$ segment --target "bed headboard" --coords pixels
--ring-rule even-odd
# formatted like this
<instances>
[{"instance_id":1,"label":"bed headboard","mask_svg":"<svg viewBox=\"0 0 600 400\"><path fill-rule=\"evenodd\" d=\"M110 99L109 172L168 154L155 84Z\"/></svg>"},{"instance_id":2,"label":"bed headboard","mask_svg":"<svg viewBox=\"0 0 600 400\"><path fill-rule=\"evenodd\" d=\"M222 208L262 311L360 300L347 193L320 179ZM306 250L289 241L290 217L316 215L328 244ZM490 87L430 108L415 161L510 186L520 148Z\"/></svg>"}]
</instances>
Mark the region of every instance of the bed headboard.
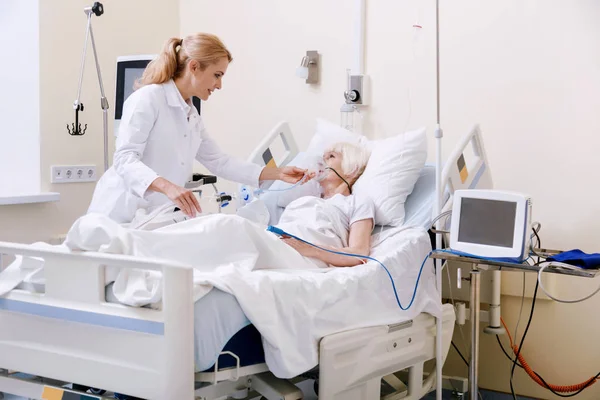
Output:
<instances>
[{"instance_id":1,"label":"bed headboard","mask_svg":"<svg viewBox=\"0 0 600 400\"><path fill-rule=\"evenodd\" d=\"M457 144L445 163L442 173L443 203L442 211L450 210L452 204L454 191L461 189L489 189L493 187L491 172L485 150L482 133L478 125L475 125ZM261 141L249 157L249 161L257 164L277 167L287 165L300 153L288 123L284 121L277 124ZM417 214L419 223L427 225L426 218L421 216L435 213L433 202L435 195L435 168L427 164L421 173L413 191L406 200L407 220L411 220L413 214ZM430 221L438 215L432 215ZM431 201L426 201L428 194Z\"/></svg>"},{"instance_id":2,"label":"bed headboard","mask_svg":"<svg viewBox=\"0 0 600 400\"><path fill-rule=\"evenodd\" d=\"M489 189L493 188L493 183L488 159L485 150L482 134L479 125L475 125L457 144L453 152L448 158L443 169L441 183L443 191L442 202L442 212L450 209L452 205L453 194L456 190L463 189Z\"/></svg>"},{"instance_id":3,"label":"bed headboard","mask_svg":"<svg viewBox=\"0 0 600 400\"><path fill-rule=\"evenodd\" d=\"M277 167L286 165L298 154L298 148L288 123L283 121L275 126L260 142L253 151L249 157L249 161L262 166Z\"/></svg>"}]
</instances>

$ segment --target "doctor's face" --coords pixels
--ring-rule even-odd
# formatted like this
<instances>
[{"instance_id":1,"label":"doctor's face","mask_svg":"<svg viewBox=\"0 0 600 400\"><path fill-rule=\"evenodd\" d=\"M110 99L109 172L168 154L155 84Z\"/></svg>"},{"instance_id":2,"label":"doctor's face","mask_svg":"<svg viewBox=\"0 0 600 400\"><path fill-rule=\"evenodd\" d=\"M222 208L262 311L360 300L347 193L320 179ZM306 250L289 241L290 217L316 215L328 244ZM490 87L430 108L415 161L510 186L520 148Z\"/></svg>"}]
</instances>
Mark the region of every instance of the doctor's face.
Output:
<instances>
[{"instance_id":1,"label":"doctor's face","mask_svg":"<svg viewBox=\"0 0 600 400\"><path fill-rule=\"evenodd\" d=\"M190 88L193 95L199 97L202 101L206 101L214 91L222 88L222 79L227 70L229 62L224 56L216 63L208 65L205 70L201 70L198 63L194 61L190 62L191 73Z\"/></svg>"}]
</instances>

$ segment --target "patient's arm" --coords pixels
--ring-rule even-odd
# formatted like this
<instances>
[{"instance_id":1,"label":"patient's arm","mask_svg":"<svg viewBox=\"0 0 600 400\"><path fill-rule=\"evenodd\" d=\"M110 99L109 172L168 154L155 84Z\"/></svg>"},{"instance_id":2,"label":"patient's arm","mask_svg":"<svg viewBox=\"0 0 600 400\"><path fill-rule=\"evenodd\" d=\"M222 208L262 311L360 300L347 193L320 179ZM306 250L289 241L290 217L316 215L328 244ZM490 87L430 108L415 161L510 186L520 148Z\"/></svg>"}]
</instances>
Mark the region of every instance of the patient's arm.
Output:
<instances>
[{"instance_id":1,"label":"patient's arm","mask_svg":"<svg viewBox=\"0 0 600 400\"><path fill-rule=\"evenodd\" d=\"M327 249L338 252L349 253L367 256L370 254L371 234L373 227L373 219L358 220L350 226L349 235L349 246L342 248L327 246L320 246ZM328 252L314 247L289 237L285 237L281 239L304 256L318 259L330 265L338 267L351 267L361 264L363 259L355 257L345 256Z\"/></svg>"}]
</instances>

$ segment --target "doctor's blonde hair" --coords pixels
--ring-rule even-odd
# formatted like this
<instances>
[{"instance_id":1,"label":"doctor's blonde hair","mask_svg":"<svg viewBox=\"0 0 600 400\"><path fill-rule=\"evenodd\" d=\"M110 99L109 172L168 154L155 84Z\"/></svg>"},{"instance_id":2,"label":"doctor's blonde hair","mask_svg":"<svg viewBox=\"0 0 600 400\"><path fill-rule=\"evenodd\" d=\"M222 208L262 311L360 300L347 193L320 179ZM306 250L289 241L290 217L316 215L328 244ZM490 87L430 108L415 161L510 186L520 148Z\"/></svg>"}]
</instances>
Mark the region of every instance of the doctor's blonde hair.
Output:
<instances>
[{"instance_id":1,"label":"doctor's blonde hair","mask_svg":"<svg viewBox=\"0 0 600 400\"><path fill-rule=\"evenodd\" d=\"M371 153L367 148L347 142L338 142L326 149L325 153L330 152L335 152L341 154L342 160L341 166L343 174L352 186L360 176L361 176L365 169L369 160Z\"/></svg>"},{"instance_id":2,"label":"doctor's blonde hair","mask_svg":"<svg viewBox=\"0 0 600 400\"><path fill-rule=\"evenodd\" d=\"M199 64L201 70L205 70L208 65L217 63L220 59L225 58L230 62L233 60L232 55L219 38L215 35L204 33L198 33L189 35L182 39L178 38L172 38L167 41L162 51L157 58L151 61L144 71L142 76L135 84L136 89L143 86L151 84L161 84L178 77L182 75L186 67L191 60L196 60Z\"/></svg>"}]
</instances>

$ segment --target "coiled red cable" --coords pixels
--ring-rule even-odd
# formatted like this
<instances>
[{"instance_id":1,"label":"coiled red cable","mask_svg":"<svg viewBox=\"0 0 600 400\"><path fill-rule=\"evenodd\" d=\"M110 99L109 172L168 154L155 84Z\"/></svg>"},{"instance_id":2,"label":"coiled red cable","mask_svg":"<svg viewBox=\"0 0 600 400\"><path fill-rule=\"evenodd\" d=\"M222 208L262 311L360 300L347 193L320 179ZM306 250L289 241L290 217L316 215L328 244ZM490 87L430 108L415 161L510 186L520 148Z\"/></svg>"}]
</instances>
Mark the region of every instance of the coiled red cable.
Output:
<instances>
[{"instance_id":1,"label":"coiled red cable","mask_svg":"<svg viewBox=\"0 0 600 400\"><path fill-rule=\"evenodd\" d=\"M519 350L518 346L513 343L513 339L503 319L501 317L501 321L508 335L510 342L511 347L516 356L518 352L518 359L521 364L523 368L531 378L533 380L541 386L545 388L550 388L556 392L561 393L570 393L578 391L595 384L597 380L595 376L581 383L573 385L561 385L545 384L529 365L526 361L523 355Z\"/></svg>"}]
</instances>

